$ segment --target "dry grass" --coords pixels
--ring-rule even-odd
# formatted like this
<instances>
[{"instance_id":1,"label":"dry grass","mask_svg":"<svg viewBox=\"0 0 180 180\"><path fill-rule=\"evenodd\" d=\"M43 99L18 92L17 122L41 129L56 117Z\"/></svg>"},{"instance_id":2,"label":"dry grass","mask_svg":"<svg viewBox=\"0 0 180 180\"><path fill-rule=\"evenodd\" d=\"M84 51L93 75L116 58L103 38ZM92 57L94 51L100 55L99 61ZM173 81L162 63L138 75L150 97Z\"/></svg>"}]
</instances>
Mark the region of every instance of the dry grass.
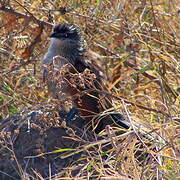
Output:
<instances>
[{"instance_id":1,"label":"dry grass","mask_svg":"<svg viewBox=\"0 0 180 180\"><path fill-rule=\"evenodd\" d=\"M127 1L123 0L97 1L51 1L47 0L43 1L39 0L35 1L13 0L0 2L0 29L0 117L2 119L8 115L13 114L26 107L45 105L51 103L51 98L47 95L46 86L42 83L41 66L40 61L47 49L48 45L47 37L51 30L52 24L62 22L75 23L82 29L89 46L92 50L104 56L104 67L109 75L108 86L111 93L115 100L115 107L123 112L132 121L132 125L137 123L147 127L147 131L156 134L160 143L155 143L138 136L138 132L132 128L132 133L128 131L123 135L110 137L105 140L101 140L83 147L83 151L87 152L86 161L76 179L100 179L104 180L113 179L179 179L179 140L180 102L179 98L180 88L180 26L179 22L180 14L179 0L141 0ZM73 179L72 175L68 171L59 173L59 177L55 177L50 179ZM137 158L137 150L150 153L148 161L146 155L143 160ZM104 152L103 148L109 143L113 147L109 150ZM106 129L107 134L113 134L113 129ZM43 179L37 172L36 176Z\"/></svg>"}]
</instances>

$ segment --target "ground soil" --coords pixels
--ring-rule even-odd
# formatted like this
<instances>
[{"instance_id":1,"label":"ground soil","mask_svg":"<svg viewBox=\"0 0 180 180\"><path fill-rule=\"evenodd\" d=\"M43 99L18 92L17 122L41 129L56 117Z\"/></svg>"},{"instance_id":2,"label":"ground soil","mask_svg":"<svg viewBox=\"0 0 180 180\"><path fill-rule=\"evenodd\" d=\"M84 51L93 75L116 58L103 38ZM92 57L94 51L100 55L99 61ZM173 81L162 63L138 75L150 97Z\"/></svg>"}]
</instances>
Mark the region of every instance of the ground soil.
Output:
<instances>
[{"instance_id":1,"label":"ground soil","mask_svg":"<svg viewBox=\"0 0 180 180\"><path fill-rule=\"evenodd\" d=\"M83 156L84 153L81 152L66 158L62 158L62 155L72 152L71 151L50 153L46 154L49 152L60 149L77 149L85 143L91 142L94 138L92 133L85 131L85 125L83 119L78 116L72 121L69 127L59 116L58 111L50 109L52 107L37 107L33 109L26 109L21 112L7 118L2 121L1 128L1 142L0 147L1 151L0 156L0 169L1 173L0 178L2 180L19 179L32 176L37 178L38 180L41 175L44 179L45 178L56 175L56 174L60 173L62 178L62 173L68 170L71 176L75 176L79 172L81 161L78 159Z\"/></svg>"}]
</instances>

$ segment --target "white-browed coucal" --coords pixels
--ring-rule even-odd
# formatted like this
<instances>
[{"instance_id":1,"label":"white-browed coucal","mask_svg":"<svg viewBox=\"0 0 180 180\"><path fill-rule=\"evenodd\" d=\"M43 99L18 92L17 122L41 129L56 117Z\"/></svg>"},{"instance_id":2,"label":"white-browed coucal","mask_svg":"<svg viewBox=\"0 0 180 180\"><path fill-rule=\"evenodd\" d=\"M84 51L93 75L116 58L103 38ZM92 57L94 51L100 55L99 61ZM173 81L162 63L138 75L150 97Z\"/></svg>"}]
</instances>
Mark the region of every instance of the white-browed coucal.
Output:
<instances>
[{"instance_id":1,"label":"white-browed coucal","mask_svg":"<svg viewBox=\"0 0 180 180\"><path fill-rule=\"evenodd\" d=\"M77 109L80 113L80 114L88 123L93 119L96 125L97 122L96 132L100 132L106 125L110 125L115 123L127 129L129 128L128 124L120 113L107 113L102 116L103 112L112 107L112 99L109 97L107 97L100 92L107 91L104 83L106 79L106 75L103 71L103 69L99 63L98 57L88 49L86 43L80 30L76 25L72 24L59 24L54 27L51 35L50 36L51 40L49 48L42 61L42 63L46 66L50 65L57 57L59 62L58 65L59 70L68 64L71 66L67 74L62 76L64 77L59 81L63 80L63 83L57 81L55 82L51 82L51 78L49 81L50 71L47 67L44 67L44 78L48 83L48 90L52 93L54 97L61 99L61 93L59 96L59 92L63 92L65 95L65 97L71 97L73 109ZM57 87L58 83L62 84ZM82 83L83 81L83 85L79 85ZM77 76L77 80L75 80Z\"/></svg>"}]
</instances>

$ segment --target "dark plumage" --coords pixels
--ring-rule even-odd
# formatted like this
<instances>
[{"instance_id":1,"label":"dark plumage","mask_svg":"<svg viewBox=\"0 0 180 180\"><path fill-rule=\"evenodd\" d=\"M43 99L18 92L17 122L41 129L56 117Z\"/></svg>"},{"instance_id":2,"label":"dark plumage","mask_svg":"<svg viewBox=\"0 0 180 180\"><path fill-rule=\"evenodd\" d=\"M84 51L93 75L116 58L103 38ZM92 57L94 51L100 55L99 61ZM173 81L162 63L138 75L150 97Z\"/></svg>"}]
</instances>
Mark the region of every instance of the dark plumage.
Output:
<instances>
[{"instance_id":1,"label":"dark plumage","mask_svg":"<svg viewBox=\"0 0 180 180\"><path fill-rule=\"evenodd\" d=\"M59 39L68 39L66 38L73 40L79 41L83 41L83 36L82 38L81 32L79 28L80 27L78 27L73 24L59 24L55 26L53 30L53 33L49 36L51 37L55 37Z\"/></svg>"},{"instance_id":2,"label":"dark plumage","mask_svg":"<svg viewBox=\"0 0 180 180\"><path fill-rule=\"evenodd\" d=\"M90 88L87 83L86 87L79 89L82 91L81 98L81 104L79 104L79 99L73 100L73 104L78 108L82 116L91 115L97 115L107 109L112 107L111 103L112 99L104 97L98 93L95 89L97 89L101 91L106 90L104 83L106 76L101 67L98 63L99 63L98 58L91 51L87 49L86 43L79 28L73 24L59 24L54 27L52 34L50 35L51 39L51 43L47 52L43 60L42 59L43 64L49 64L53 61L53 57L58 56L62 57L59 69L65 64L69 63L73 65L77 72L82 73L87 69L89 69L90 73L94 73L96 76L96 80L94 80L94 88ZM109 115L103 118L96 129L97 132L105 128L105 125L110 124L114 122L125 128L128 128L128 126L123 120L123 116L120 114ZM74 96L74 94L79 92L72 93L72 88L66 88L64 93L70 96ZM49 86L51 90L56 91L54 83L50 83ZM84 94L83 92L87 91L88 89L88 93ZM89 121L92 117L90 118L85 118ZM45 76L48 76L48 73L46 72ZM67 60L63 60L64 57Z\"/></svg>"},{"instance_id":3,"label":"dark plumage","mask_svg":"<svg viewBox=\"0 0 180 180\"><path fill-rule=\"evenodd\" d=\"M66 58L79 72L83 72L86 68L91 69L92 69L94 73L99 76L101 73L102 75L103 69L99 66L98 66L96 61L97 57L92 58L91 51L87 50L87 46L85 41L80 30L76 25L72 24L59 24L54 27L52 34L50 35L51 41L51 43L47 53L46 54L43 60L43 63L46 64L52 62L53 57L58 55ZM89 62L89 56L91 56L90 59L91 59Z\"/></svg>"}]
</instances>

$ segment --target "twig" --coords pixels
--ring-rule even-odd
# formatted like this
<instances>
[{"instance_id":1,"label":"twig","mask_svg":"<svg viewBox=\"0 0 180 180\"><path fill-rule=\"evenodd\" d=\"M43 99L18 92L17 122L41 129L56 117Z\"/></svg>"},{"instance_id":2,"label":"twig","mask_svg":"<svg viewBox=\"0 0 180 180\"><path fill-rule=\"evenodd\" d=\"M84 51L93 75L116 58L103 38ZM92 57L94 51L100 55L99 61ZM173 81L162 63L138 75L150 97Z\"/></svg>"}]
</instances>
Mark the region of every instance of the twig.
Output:
<instances>
[{"instance_id":1,"label":"twig","mask_svg":"<svg viewBox=\"0 0 180 180\"><path fill-rule=\"evenodd\" d=\"M37 21L37 18L24 6L19 2L16 0L14 0L17 4L23 8L28 14L30 14L31 17L36 21Z\"/></svg>"},{"instance_id":2,"label":"twig","mask_svg":"<svg viewBox=\"0 0 180 180\"><path fill-rule=\"evenodd\" d=\"M28 19L33 20L38 22L36 23L38 23L49 26L50 27L51 27L54 25L48 22L36 19L31 16L28 16L24 14L14 10L12 8L8 8L3 6L0 6L0 10L1 10L8 13L13 14L17 16L25 19Z\"/></svg>"},{"instance_id":3,"label":"twig","mask_svg":"<svg viewBox=\"0 0 180 180\"><path fill-rule=\"evenodd\" d=\"M83 94L85 94L89 93L96 92L100 94L102 94L106 96L108 96L118 100L123 101L128 104L132 104L130 105L138 107L141 109L148 110L146 111L151 111L153 112L162 114L167 117L172 117L169 114L163 111L152 108L147 107L136 103L128 100L121 96L118 96L114 95L111 93L110 92L96 89L91 88L93 89L91 89L85 90L80 92L79 90L79 92L78 94L74 94L72 98L76 99L78 95L79 97L80 95L79 93Z\"/></svg>"},{"instance_id":4,"label":"twig","mask_svg":"<svg viewBox=\"0 0 180 180\"><path fill-rule=\"evenodd\" d=\"M159 80L155 77L145 72L142 72L143 75L156 83L160 86L162 86L162 84L160 80ZM96 45L107 52L108 53L116 57L117 58L121 59L122 61L122 58L117 54L105 47L97 43L94 44ZM141 69L141 68L134 64L128 61L124 61L123 63L128 66L132 68L137 71L140 71Z\"/></svg>"},{"instance_id":5,"label":"twig","mask_svg":"<svg viewBox=\"0 0 180 180\"><path fill-rule=\"evenodd\" d=\"M99 94L103 94L107 96L110 96L121 101L123 100L124 102L132 105L135 106L140 107L138 108L143 109L157 113L163 114L164 115L168 117L169 117L171 116L167 113L163 111L154 109L155 108L150 108L136 103L128 100L123 97L118 96L114 95L113 94L106 91L101 91L96 89L95 92L96 90Z\"/></svg>"},{"instance_id":6,"label":"twig","mask_svg":"<svg viewBox=\"0 0 180 180\"><path fill-rule=\"evenodd\" d=\"M122 101L126 112L126 114L130 123L133 130L135 134L140 141L148 151L157 163L161 166L162 166L162 163L158 161L158 160L155 156L151 151L147 145L146 145L137 132L135 127L132 121L130 115L129 117L129 113L125 105L124 101Z\"/></svg>"}]
</instances>

